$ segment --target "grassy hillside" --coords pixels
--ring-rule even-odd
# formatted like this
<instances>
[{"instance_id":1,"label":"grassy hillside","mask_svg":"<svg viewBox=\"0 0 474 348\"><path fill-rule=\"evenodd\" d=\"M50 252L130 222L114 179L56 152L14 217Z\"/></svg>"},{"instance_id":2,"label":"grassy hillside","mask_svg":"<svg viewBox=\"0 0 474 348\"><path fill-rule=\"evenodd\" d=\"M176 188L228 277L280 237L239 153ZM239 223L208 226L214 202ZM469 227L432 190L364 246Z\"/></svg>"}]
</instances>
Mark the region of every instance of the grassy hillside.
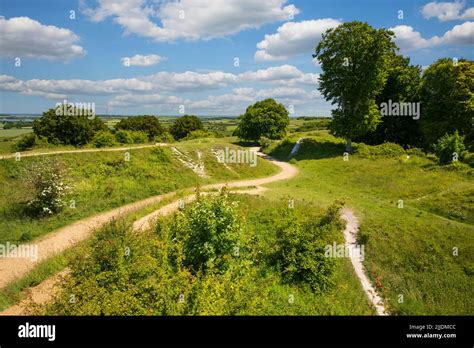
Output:
<instances>
[{"instance_id":1,"label":"grassy hillside","mask_svg":"<svg viewBox=\"0 0 474 348\"><path fill-rule=\"evenodd\" d=\"M273 165L259 158L257 166L252 167L247 164L229 164L225 167L217 161L210 149L226 146L234 146L221 141L208 142L204 139L180 143L175 146L195 161L199 161L197 151L200 151L207 177L201 177L178 161L170 148L151 148L130 150L130 160L125 162L125 152L78 153L48 156L64 163L68 168L68 177L73 189L66 202L75 201L75 209L66 207L64 211L52 217L39 219L30 217L26 212L26 202L30 199L32 194L24 184L25 171L31 164L42 160L42 157L24 157L18 162L14 159L0 160L0 179L2 183L2 193L0 197L0 242L12 242L27 241L84 217L149 197L201 184L236 180L244 178L268 176L278 171Z\"/></svg>"},{"instance_id":2,"label":"grassy hillside","mask_svg":"<svg viewBox=\"0 0 474 348\"><path fill-rule=\"evenodd\" d=\"M474 314L474 291L473 282L474 266L473 185L472 180L473 170L462 166L438 167L430 158L412 153L408 159L406 154L398 155L378 153L370 147L374 154L368 155L367 148L349 157L347 162L343 160L344 147L341 141L329 136L326 131L312 132L310 139L304 142L293 163L300 169L300 175L288 181L268 185L273 189L267 192L270 197L290 196L298 200L304 199L327 205L335 199L341 199L354 209L361 222L360 242L364 244L366 254L365 265L373 282L380 282L383 295L392 314L440 314ZM274 145L266 151L278 157L286 157L294 142L290 141ZM453 255L453 248L457 248L458 256ZM399 200L403 200L403 208L399 208Z\"/></svg>"},{"instance_id":3,"label":"grassy hillside","mask_svg":"<svg viewBox=\"0 0 474 348\"><path fill-rule=\"evenodd\" d=\"M53 302L39 312L55 315L279 315L365 315L373 313L347 259L319 259L319 267L330 262L333 271L327 278L327 288L314 289L302 279L287 280L284 276L288 269L281 269L279 252L280 238L290 235L296 226L310 238L307 242L328 243L333 240L342 241L342 226L337 216L311 204L290 210L285 200L276 201L255 197L231 195L227 199L220 197L216 203L207 203L217 198L205 198L201 209L196 203L170 217L161 220L152 230L138 234L131 232L128 226L122 222L113 223L101 230L71 263L72 276L63 286L63 293ZM237 233L235 241L239 247L237 255L231 248L231 253L220 254L195 268L189 264L189 256L199 251L200 243L191 236L199 231L211 233L216 227L221 238L217 243L222 243L226 231L231 230ZM299 255L307 253L308 245L286 238L285 242L296 243ZM217 214L226 221L213 220L208 216ZM186 221L192 221L193 230L187 232ZM193 249L186 249L187 238L191 238ZM69 300L72 292L77 300L74 304ZM123 255L123 248L128 248L129 254ZM208 242L214 246L214 242L211 237ZM208 252L211 247L204 245ZM202 216L196 221L192 218Z\"/></svg>"}]
</instances>

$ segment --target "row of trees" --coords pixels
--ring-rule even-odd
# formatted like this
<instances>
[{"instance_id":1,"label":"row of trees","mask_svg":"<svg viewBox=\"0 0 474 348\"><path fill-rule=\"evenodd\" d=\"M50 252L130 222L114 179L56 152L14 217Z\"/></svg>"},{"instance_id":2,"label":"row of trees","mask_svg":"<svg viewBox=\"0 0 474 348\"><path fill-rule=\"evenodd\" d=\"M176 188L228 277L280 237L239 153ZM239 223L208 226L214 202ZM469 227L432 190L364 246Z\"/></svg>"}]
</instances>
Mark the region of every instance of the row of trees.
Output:
<instances>
[{"instance_id":1,"label":"row of trees","mask_svg":"<svg viewBox=\"0 0 474 348\"><path fill-rule=\"evenodd\" d=\"M474 116L474 63L463 59L441 59L432 64L422 74L421 67L410 65L410 60L396 53L398 49L393 41L394 33L385 29L375 29L366 23L358 22L348 22L326 32L317 47L315 56L321 64L322 70L319 89L326 99L336 106L332 113L331 131L335 135L347 139L346 150L350 152L352 139L369 143L395 142L405 146L418 146L429 148L444 135L456 132L472 141L472 120ZM391 116L381 117L379 108L381 104L390 100L396 102L421 103L421 113L419 119L403 116Z\"/></svg>"},{"instance_id":2,"label":"row of trees","mask_svg":"<svg viewBox=\"0 0 474 348\"><path fill-rule=\"evenodd\" d=\"M101 144L100 146L108 146L115 143L131 143L151 141L171 140L174 139L179 140L188 136L193 132L203 130L203 125L200 119L196 116L186 115L179 118L167 129L161 125L158 119L154 116L145 115L126 118L117 123L112 132L107 126L99 117L88 118L86 113L79 113L76 115L57 115L54 109L50 109L43 113L41 118L33 122L33 133L22 138L18 145L18 150L23 150L30 148L39 143L44 143L56 145L64 145L83 146L91 142Z\"/></svg>"}]
</instances>

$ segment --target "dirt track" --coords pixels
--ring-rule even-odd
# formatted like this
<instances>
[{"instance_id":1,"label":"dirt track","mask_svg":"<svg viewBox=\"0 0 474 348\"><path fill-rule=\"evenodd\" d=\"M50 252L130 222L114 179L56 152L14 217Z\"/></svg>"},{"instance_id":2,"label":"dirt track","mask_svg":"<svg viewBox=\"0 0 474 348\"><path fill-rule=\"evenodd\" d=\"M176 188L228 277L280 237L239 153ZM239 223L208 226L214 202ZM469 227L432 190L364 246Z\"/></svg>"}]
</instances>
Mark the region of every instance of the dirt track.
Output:
<instances>
[{"instance_id":1,"label":"dirt track","mask_svg":"<svg viewBox=\"0 0 474 348\"><path fill-rule=\"evenodd\" d=\"M124 206L103 214L77 222L48 235L38 242L41 256L37 262L60 252L89 237L96 228L118 216L138 209L172 196L174 192L154 197ZM69 270L65 270L47 279L40 284L28 290L28 298L0 313L0 315L24 315L29 314L30 303L41 304L47 302L55 294L57 289L56 285L68 274ZM232 188L254 186L255 188L237 191L241 193L252 194L259 194L266 190L262 185L281 180L290 179L298 173L297 169L289 163L279 161L259 152L258 155L271 161L282 169L279 173L270 177L257 179L244 180L227 183L206 185L201 189L219 189L225 186ZM387 315L382 298L377 294L365 273L361 257L355 253L351 253L351 263L365 293L376 310L378 315ZM0 287L5 286L9 282L23 275L33 268L35 264L24 259L1 259L0 264ZM146 216L136 221L133 226L136 231L148 228L157 217L167 215L178 209L181 200L187 203L191 202L196 196L190 195L166 205ZM344 231L345 245L352 250L357 244L356 238L359 227L359 223L352 210L345 208L341 213L341 218L347 223Z\"/></svg>"},{"instance_id":2,"label":"dirt track","mask_svg":"<svg viewBox=\"0 0 474 348\"><path fill-rule=\"evenodd\" d=\"M50 257L58 254L80 242L86 239L98 228L115 218L138 210L172 196L176 193L172 192L129 204L95 216L80 220L74 223L59 229L42 237L34 242L38 250L38 258L34 261L28 258L4 258L0 259L0 288L23 276L32 269L40 262L45 260ZM293 177L297 172L296 168L287 163L278 161L260 153L259 155L268 159L281 168L281 171L275 175L266 178L245 180L226 183L214 184L205 186L201 189L217 189L227 185L228 188L237 187L256 186L256 190L263 190L257 186L276 181L283 180ZM158 214L162 214L177 208L179 201L168 205L138 221L143 224L145 221L150 220Z\"/></svg>"}]
</instances>

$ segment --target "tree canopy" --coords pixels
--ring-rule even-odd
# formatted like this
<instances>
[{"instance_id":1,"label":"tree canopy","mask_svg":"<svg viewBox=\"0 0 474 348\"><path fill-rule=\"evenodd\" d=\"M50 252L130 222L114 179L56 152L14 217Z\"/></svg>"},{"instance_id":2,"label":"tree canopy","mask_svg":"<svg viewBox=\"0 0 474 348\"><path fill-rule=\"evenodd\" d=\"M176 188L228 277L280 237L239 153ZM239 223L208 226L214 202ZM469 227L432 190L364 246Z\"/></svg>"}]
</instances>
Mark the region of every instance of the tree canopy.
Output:
<instances>
[{"instance_id":1,"label":"tree canopy","mask_svg":"<svg viewBox=\"0 0 474 348\"><path fill-rule=\"evenodd\" d=\"M239 138L247 140L257 140L261 137L266 137L270 139L279 139L285 136L287 127L289 124L289 116L287 111L283 104L277 102L273 99L269 98L262 101L259 101L254 104L249 106L244 114L239 116L239 123L235 133Z\"/></svg>"},{"instance_id":2,"label":"tree canopy","mask_svg":"<svg viewBox=\"0 0 474 348\"><path fill-rule=\"evenodd\" d=\"M96 133L102 130L107 130L107 127L104 122L97 117L91 119L87 117L87 113L79 113L73 116L69 115L57 115L56 110L54 109L49 109L48 111L44 112L41 118L33 122L33 132L39 137L43 137L47 138L48 142L54 144L58 144L80 146L88 143Z\"/></svg>"},{"instance_id":3,"label":"tree canopy","mask_svg":"<svg viewBox=\"0 0 474 348\"><path fill-rule=\"evenodd\" d=\"M149 141L154 140L155 137L163 134L164 130L159 121L156 117L147 115L142 116L136 116L130 117L123 119L115 125L116 129L145 132L147 134Z\"/></svg>"},{"instance_id":4,"label":"tree canopy","mask_svg":"<svg viewBox=\"0 0 474 348\"><path fill-rule=\"evenodd\" d=\"M464 135L472 141L472 124L474 116L474 63L463 59L456 62L448 58L437 60L424 71L420 93L422 105L421 110L420 126L423 134L425 146L430 146L447 133L452 134L457 130L460 135Z\"/></svg>"},{"instance_id":5,"label":"tree canopy","mask_svg":"<svg viewBox=\"0 0 474 348\"><path fill-rule=\"evenodd\" d=\"M419 92L421 81L421 67L410 65L410 59L399 55L394 55L390 58L387 70L387 80L381 92L377 95L375 99L378 106L389 101L404 103L420 101ZM381 118L381 122L378 124L376 129L361 136L355 137L355 140L364 142L368 144L380 144L386 142L393 142L404 146L413 145L415 146L420 145L421 137L419 126L419 120L412 117L393 117L387 116Z\"/></svg>"},{"instance_id":6,"label":"tree canopy","mask_svg":"<svg viewBox=\"0 0 474 348\"><path fill-rule=\"evenodd\" d=\"M198 117L191 115L185 115L175 120L175 121L169 130L171 134L174 138L178 140L184 138L193 131L202 130L203 126L201 121Z\"/></svg>"},{"instance_id":7,"label":"tree canopy","mask_svg":"<svg viewBox=\"0 0 474 348\"><path fill-rule=\"evenodd\" d=\"M331 126L331 130L334 135L344 137L347 141L346 150L351 151L351 139L364 134L375 129L380 120L378 109L375 99L383 88L388 75L387 70L390 57L394 55L396 47L392 40L393 33L385 29L375 29L366 23L355 21L343 24L324 33L322 40L317 46L315 55L321 64L323 72L320 77L319 89L326 99L338 107L332 113L333 119Z\"/></svg>"}]
</instances>

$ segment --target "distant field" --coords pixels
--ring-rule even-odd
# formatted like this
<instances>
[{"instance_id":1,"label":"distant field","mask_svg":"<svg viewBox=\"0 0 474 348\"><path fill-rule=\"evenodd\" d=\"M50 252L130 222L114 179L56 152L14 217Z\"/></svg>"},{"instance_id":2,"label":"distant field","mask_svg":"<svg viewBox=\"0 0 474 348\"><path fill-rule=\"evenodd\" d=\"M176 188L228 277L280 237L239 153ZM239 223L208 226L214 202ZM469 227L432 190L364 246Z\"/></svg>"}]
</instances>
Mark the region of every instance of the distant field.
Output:
<instances>
[{"instance_id":1,"label":"distant field","mask_svg":"<svg viewBox=\"0 0 474 348\"><path fill-rule=\"evenodd\" d=\"M18 136L32 132L32 129L30 128L23 128L19 129L0 129L0 140L6 138L11 138L18 137Z\"/></svg>"}]
</instances>

